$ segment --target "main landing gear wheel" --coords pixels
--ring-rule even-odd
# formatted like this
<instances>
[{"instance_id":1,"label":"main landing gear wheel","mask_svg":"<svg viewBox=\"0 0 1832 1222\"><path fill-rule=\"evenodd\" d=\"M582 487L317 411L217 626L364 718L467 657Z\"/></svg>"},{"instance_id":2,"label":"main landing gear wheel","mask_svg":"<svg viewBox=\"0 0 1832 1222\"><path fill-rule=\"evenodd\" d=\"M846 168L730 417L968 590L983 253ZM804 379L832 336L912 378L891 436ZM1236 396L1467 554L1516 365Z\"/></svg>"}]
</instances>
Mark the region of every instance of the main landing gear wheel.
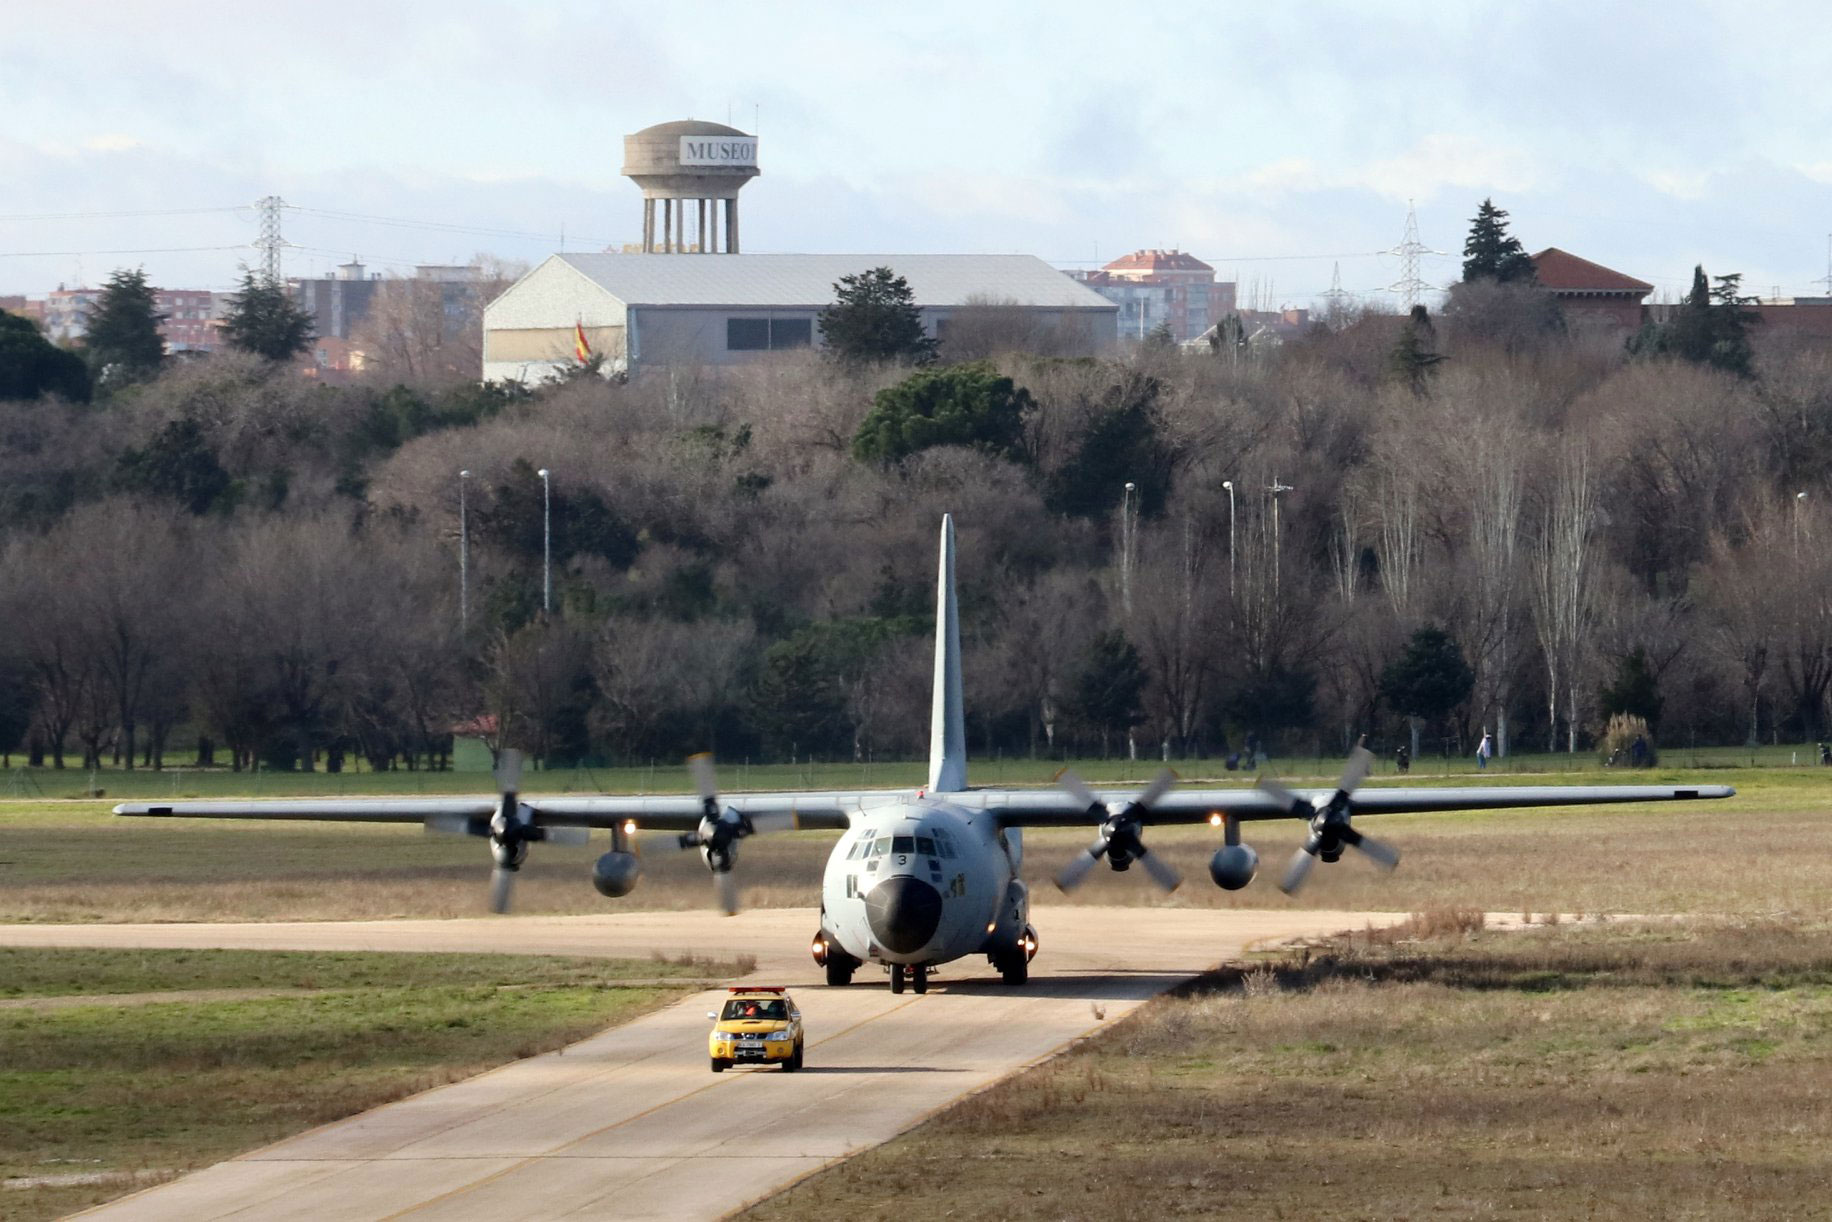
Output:
<instances>
[{"instance_id":1,"label":"main landing gear wheel","mask_svg":"<svg viewBox=\"0 0 1832 1222\"><path fill-rule=\"evenodd\" d=\"M906 978L904 965L892 964L890 968L890 991L894 994L900 994L904 992Z\"/></svg>"},{"instance_id":2,"label":"main landing gear wheel","mask_svg":"<svg viewBox=\"0 0 1832 1222\"><path fill-rule=\"evenodd\" d=\"M850 984L860 962L835 947L829 949L824 966L826 985L834 987L842 987Z\"/></svg>"},{"instance_id":3,"label":"main landing gear wheel","mask_svg":"<svg viewBox=\"0 0 1832 1222\"><path fill-rule=\"evenodd\" d=\"M912 980L912 987L915 994L925 994L928 986L928 968L924 966L917 966L910 969Z\"/></svg>"}]
</instances>

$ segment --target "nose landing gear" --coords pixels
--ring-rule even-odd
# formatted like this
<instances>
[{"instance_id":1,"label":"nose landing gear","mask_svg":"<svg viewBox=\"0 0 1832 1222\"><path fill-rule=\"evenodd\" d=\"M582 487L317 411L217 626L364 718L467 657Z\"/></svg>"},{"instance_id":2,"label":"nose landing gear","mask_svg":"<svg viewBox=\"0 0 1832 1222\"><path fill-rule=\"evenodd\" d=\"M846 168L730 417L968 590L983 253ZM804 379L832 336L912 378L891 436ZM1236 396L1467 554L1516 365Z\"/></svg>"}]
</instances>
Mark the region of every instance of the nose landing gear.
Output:
<instances>
[{"instance_id":1,"label":"nose landing gear","mask_svg":"<svg viewBox=\"0 0 1832 1222\"><path fill-rule=\"evenodd\" d=\"M905 990L906 982L915 994L925 994L928 986L929 969L926 965L907 966L893 963L890 967L890 991L894 994L902 994Z\"/></svg>"}]
</instances>

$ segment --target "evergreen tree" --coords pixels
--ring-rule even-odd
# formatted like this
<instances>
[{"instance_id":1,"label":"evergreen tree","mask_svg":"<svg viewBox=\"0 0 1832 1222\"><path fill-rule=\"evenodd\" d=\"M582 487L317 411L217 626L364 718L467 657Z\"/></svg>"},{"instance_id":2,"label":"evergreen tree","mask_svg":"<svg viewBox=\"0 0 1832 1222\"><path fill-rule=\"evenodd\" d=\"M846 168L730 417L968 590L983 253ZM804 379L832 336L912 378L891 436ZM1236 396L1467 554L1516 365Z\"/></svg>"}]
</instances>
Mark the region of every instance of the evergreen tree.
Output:
<instances>
[{"instance_id":1,"label":"evergreen tree","mask_svg":"<svg viewBox=\"0 0 1832 1222\"><path fill-rule=\"evenodd\" d=\"M1146 347L1161 350L1170 350L1176 347L1177 341L1169 322L1165 320L1160 322L1149 331L1144 342Z\"/></svg>"},{"instance_id":2,"label":"evergreen tree","mask_svg":"<svg viewBox=\"0 0 1832 1222\"><path fill-rule=\"evenodd\" d=\"M47 394L56 394L76 402L87 399L90 387L87 369L80 357L51 343L28 318L0 310L0 400L32 400Z\"/></svg>"},{"instance_id":3,"label":"evergreen tree","mask_svg":"<svg viewBox=\"0 0 1832 1222\"><path fill-rule=\"evenodd\" d=\"M808 633L800 634L771 646L764 654L762 669L752 695L752 713L762 738L775 756L806 758L816 754L835 755L846 748L845 697L818 637Z\"/></svg>"},{"instance_id":4,"label":"evergreen tree","mask_svg":"<svg viewBox=\"0 0 1832 1222\"><path fill-rule=\"evenodd\" d=\"M199 516L219 504L227 506L233 500L234 483L228 472L223 468L197 421L187 417L171 421L142 449L131 448L122 453L117 463L116 482L124 490L171 498Z\"/></svg>"},{"instance_id":5,"label":"evergreen tree","mask_svg":"<svg viewBox=\"0 0 1832 1222\"><path fill-rule=\"evenodd\" d=\"M87 325L85 339L92 374L98 384L114 385L143 378L156 371L164 358L164 341L160 334L154 294L142 270L116 270L101 293Z\"/></svg>"},{"instance_id":6,"label":"evergreen tree","mask_svg":"<svg viewBox=\"0 0 1832 1222\"><path fill-rule=\"evenodd\" d=\"M1638 647L1620 661L1614 680L1602 688L1599 695L1603 713L1607 716L1622 713L1641 717L1652 727L1657 727L1664 702L1658 690L1658 683L1643 649Z\"/></svg>"},{"instance_id":7,"label":"evergreen tree","mask_svg":"<svg viewBox=\"0 0 1832 1222\"><path fill-rule=\"evenodd\" d=\"M924 331L920 313L907 281L887 267L880 267L843 277L835 285L836 301L819 315L818 325L829 353L847 361L896 361L925 366L936 360L936 341Z\"/></svg>"},{"instance_id":8,"label":"evergreen tree","mask_svg":"<svg viewBox=\"0 0 1832 1222\"><path fill-rule=\"evenodd\" d=\"M1455 639L1439 626L1425 625L1414 632L1402 654L1383 669L1379 683L1380 698L1412 721L1413 755L1417 756L1419 723L1440 720L1469 696L1475 679Z\"/></svg>"},{"instance_id":9,"label":"evergreen tree","mask_svg":"<svg viewBox=\"0 0 1832 1222\"><path fill-rule=\"evenodd\" d=\"M1753 377L1753 354L1747 330L1759 317L1747 308L1754 299L1741 294L1741 274L1718 276L1713 287L1701 266L1696 266L1692 286L1670 320L1663 324L1649 323L1627 342L1630 352L1640 356L1670 355L1745 377Z\"/></svg>"},{"instance_id":10,"label":"evergreen tree","mask_svg":"<svg viewBox=\"0 0 1832 1222\"><path fill-rule=\"evenodd\" d=\"M231 346L274 361L287 360L306 351L314 338L314 323L310 314L293 302L282 286L245 271L240 289L223 321L224 336Z\"/></svg>"},{"instance_id":11,"label":"evergreen tree","mask_svg":"<svg viewBox=\"0 0 1832 1222\"><path fill-rule=\"evenodd\" d=\"M1225 356L1232 362L1238 362L1239 357L1246 352L1248 345L1248 333L1239 313L1231 312L1219 321L1209 332L1208 341L1212 353L1219 357Z\"/></svg>"},{"instance_id":12,"label":"evergreen tree","mask_svg":"<svg viewBox=\"0 0 1832 1222\"><path fill-rule=\"evenodd\" d=\"M872 410L862 422L853 442L853 453L859 460L894 462L920 450L937 445L967 445L1016 462L1026 458L1023 433L1025 417L1035 408L1029 393L998 373L989 362L976 362L943 369L917 371L903 381L877 392Z\"/></svg>"},{"instance_id":13,"label":"evergreen tree","mask_svg":"<svg viewBox=\"0 0 1832 1222\"><path fill-rule=\"evenodd\" d=\"M1121 630L1104 631L1094 639L1083 667L1074 684L1072 696L1074 710L1085 723L1101 735L1103 755L1107 750L1110 733L1125 733L1144 720L1141 697L1148 678L1139 652Z\"/></svg>"},{"instance_id":14,"label":"evergreen tree","mask_svg":"<svg viewBox=\"0 0 1832 1222\"><path fill-rule=\"evenodd\" d=\"M1507 232L1507 211L1495 207L1491 199L1484 199L1473 222L1464 247L1463 281L1468 282L1483 279L1504 283L1531 283L1536 279L1533 264L1519 240Z\"/></svg>"},{"instance_id":15,"label":"evergreen tree","mask_svg":"<svg viewBox=\"0 0 1832 1222\"><path fill-rule=\"evenodd\" d=\"M1389 355L1389 372L1417 395L1422 396L1427 392L1429 373L1446 358L1433 350L1435 331L1425 306L1419 305L1414 307Z\"/></svg>"},{"instance_id":16,"label":"evergreen tree","mask_svg":"<svg viewBox=\"0 0 1832 1222\"><path fill-rule=\"evenodd\" d=\"M1099 518L1114 511L1119 491L1129 480L1137 485L1140 513L1149 520L1163 515L1172 485L1178 452L1163 436L1158 401L1162 386L1156 378L1139 375L1115 387L1108 403L1075 443L1067 461L1048 477L1044 498L1052 510L1063 515Z\"/></svg>"}]
</instances>

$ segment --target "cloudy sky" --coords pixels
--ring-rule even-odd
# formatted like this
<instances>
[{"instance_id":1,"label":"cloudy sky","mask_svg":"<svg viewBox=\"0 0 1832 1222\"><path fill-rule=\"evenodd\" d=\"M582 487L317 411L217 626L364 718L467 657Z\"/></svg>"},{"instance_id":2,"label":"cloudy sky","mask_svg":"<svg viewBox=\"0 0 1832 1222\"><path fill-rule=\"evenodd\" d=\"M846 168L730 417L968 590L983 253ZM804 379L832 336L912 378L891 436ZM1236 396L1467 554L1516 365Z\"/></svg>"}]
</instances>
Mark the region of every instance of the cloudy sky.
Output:
<instances>
[{"instance_id":1,"label":"cloudy sky","mask_svg":"<svg viewBox=\"0 0 1832 1222\"><path fill-rule=\"evenodd\" d=\"M252 255L255 198L284 196L288 274L318 274L356 254L378 270L492 254L531 261L559 248L594 249L639 238L640 194L621 174L621 136L656 122L695 116L758 131L762 174L743 194L746 251L1024 252L1076 267L1152 246L1189 249L1267 303L1308 304L1339 265L1344 288L1374 294L1400 277L1394 257L1413 200L1425 244L1456 255L1479 200L1493 195L1530 251L1555 245L1681 293L1697 262L1765 294L1823 292L1832 220L1832 17L1817 3L1563 0L1170 5L1099 3L618 3L332 0L191 8L131 0L8 1L0 57L0 292L39 293L137 263L162 285L228 287ZM1426 280L1455 279L1457 258L1425 258Z\"/></svg>"}]
</instances>

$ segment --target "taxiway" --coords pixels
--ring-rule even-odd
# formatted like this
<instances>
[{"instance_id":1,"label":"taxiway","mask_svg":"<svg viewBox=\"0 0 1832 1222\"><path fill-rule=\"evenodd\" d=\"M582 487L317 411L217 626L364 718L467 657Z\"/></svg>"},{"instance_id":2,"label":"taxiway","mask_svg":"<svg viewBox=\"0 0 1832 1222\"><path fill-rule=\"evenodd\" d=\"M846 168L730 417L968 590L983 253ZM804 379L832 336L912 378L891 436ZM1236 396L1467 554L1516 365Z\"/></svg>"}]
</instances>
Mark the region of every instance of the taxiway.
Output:
<instances>
[{"instance_id":1,"label":"taxiway","mask_svg":"<svg viewBox=\"0 0 1832 1222\"><path fill-rule=\"evenodd\" d=\"M1062 907L1037 910L1042 945L1028 987L1007 989L982 959L946 965L924 996L890 994L879 971L864 969L849 989L824 988L805 947L818 922L813 909L759 909L729 919L710 913L657 912L591 916L304 923L0 926L3 945L503 952L646 958L654 952L757 956L753 981L794 987L808 1034L806 1070L793 1075L761 1068L710 1074L705 1053L706 1013L719 994L702 993L555 1053L531 1058L296 1136L111 1203L81 1216L143 1220L280 1219L716 1218L725 1215L837 1160L890 1138L958 1098L1051 1055L1158 992L1253 947L1398 920L1399 914Z\"/></svg>"}]
</instances>

